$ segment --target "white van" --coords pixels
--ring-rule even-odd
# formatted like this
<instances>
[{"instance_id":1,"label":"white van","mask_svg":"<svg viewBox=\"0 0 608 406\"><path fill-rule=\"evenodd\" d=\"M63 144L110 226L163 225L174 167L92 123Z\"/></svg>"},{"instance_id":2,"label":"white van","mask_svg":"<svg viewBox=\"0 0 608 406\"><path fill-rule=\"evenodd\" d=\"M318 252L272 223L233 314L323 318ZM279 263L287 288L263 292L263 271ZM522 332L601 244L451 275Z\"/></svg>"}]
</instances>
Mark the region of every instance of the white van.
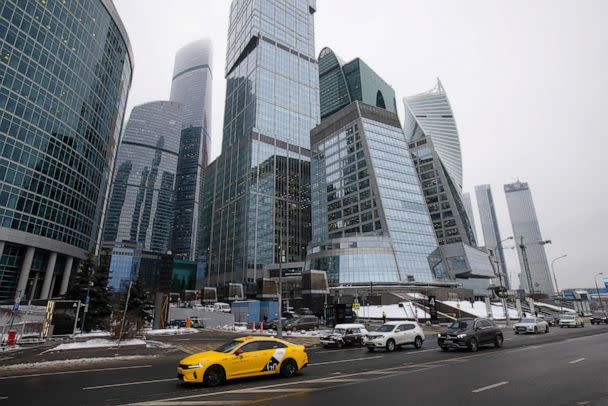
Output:
<instances>
[{"instance_id":1,"label":"white van","mask_svg":"<svg viewBox=\"0 0 608 406\"><path fill-rule=\"evenodd\" d=\"M230 305L227 303L218 302L214 304L214 311L219 312L230 313L231 311Z\"/></svg>"}]
</instances>

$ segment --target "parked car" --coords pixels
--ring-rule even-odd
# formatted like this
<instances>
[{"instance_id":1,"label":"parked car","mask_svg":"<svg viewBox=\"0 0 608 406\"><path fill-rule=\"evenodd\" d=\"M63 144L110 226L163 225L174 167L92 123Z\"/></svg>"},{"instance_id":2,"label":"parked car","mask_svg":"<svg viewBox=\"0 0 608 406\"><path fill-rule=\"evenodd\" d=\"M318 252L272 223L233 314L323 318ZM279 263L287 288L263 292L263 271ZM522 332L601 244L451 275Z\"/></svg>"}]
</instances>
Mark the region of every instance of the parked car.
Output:
<instances>
[{"instance_id":1,"label":"parked car","mask_svg":"<svg viewBox=\"0 0 608 406\"><path fill-rule=\"evenodd\" d=\"M558 326L559 321L560 317L559 315L544 315L538 317L541 318L548 323L548 325L552 327L554 326Z\"/></svg>"},{"instance_id":2,"label":"parked car","mask_svg":"<svg viewBox=\"0 0 608 406\"><path fill-rule=\"evenodd\" d=\"M293 331L318 329L320 325L320 321L319 318L313 315L308 315L290 319L288 319L284 322L283 327L284 330L289 330Z\"/></svg>"},{"instance_id":3,"label":"parked car","mask_svg":"<svg viewBox=\"0 0 608 406\"><path fill-rule=\"evenodd\" d=\"M584 320L579 316L575 314L565 314L560 317L560 319L559 324L560 328L569 327L584 327Z\"/></svg>"},{"instance_id":4,"label":"parked car","mask_svg":"<svg viewBox=\"0 0 608 406\"><path fill-rule=\"evenodd\" d=\"M278 318L274 318L266 323L264 327L266 329L268 329L277 330ZM286 316L281 318L282 324L283 328L284 327L287 320Z\"/></svg>"},{"instance_id":5,"label":"parked car","mask_svg":"<svg viewBox=\"0 0 608 406\"><path fill-rule=\"evenodd\" d=\"M607 313L603 311L597 311L592 314L592 315L590 319L591 324L599 324L597 325L604 323L604 324L608 324L608 313Z\"/></svg>"},{"instance_id":6,"label":"parked car","mask_svg":"<svg viewBox=\"0 0 608 406\"><path fill-rule=\"evenodd\" d=\"M548 322L541 318L533 317L524 318L519 322L514 325L513 328L515 334L526 333L532 333L536 334L540 332L549 333L549 326Z\"/></svg>"},{"instance_id":7,"label":"parked car","mask_svg":"<svg viewBox=\"0 0 608 406\"><path fill-rule=\"evenodd\" d=\"M392 321L384 324L374 331L367 334L364 339L364 344L370 352L378 348L385 348L388 352L392 352L398 347L411 344L418 349L422 347L425 336L423 330L416 322L408 321Z\"/></svg>"},{"instance_id":8,"label":"parked car","mask_svg":"<svg viewBox=\"0 0 608 406\"><path fill-rule=\"evenodd\" d=\"M320 342L323 346L325 348L332 346L339 348L352 345L363 345L363 338L368 332L362 324L337 324L332 332L329 334L320 338Z\"/></svg>"},{"instance_id":9,"label":"parked car","mask_svg":"<svg viewBox=\"0 0 608 406\"><path fill-rule=\"evenodd\" d=\"M471 318L464 318L456 320L443 332L438 335L438 344L443 351L448 351L451 349L468 349L473 352L478 350L479 346L491 344L498 348L502 347L504 340L502 332L491 320L480 318L473 319Z\"/></svg>"}]
</instances>

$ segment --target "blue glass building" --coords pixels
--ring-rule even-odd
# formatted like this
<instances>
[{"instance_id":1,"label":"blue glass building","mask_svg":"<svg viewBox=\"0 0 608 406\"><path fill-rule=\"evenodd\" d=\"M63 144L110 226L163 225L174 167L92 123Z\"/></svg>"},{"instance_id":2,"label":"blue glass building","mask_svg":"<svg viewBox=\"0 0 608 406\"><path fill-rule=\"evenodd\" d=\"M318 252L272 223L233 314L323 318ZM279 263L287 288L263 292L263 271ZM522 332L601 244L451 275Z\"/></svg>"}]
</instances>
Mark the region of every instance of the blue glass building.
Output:
<instances>
[{"instance_id":1,"label":"blue glass building","mask_svg":"<svg viewBox=\"0 0 608 406\"><path fill-rule=\"evenodd\" d=\"M314 16L316 5L314 0L282 1L256 0L234 0L231 5L226 68L227 85L223 133L222 154L205 170L201 227L201 242L199 252L207 261L206 282L207 286L226 286L232 282L245 284L254 289L256 280L266 266L279 262L279 252L284 251L287 262L303 261L311 235L310 212L310 131L319 121L318 69L314 53Z\"/></svg>"},{"instance_id":2,"label":"blue glass building","mask_svg":"<svg viewBox=\"0 0 608 406\"><path fill-rule=\"evenodd\" d=\"M194 259L197 249L201 198L203 169L208 165L211 142L210 136L211 122L212 92L212 43L208 40L198 40L183 47L176 53L170 99L182 104L181 124L182 123L176 184L176 198L174 210L172 248L173 253L180 258Z\"/></svg>"},{"instance_id":3,"label":"blue glass building","mask_svg":"<svg viewBox=\"0 0 608 406\"><path fill-rule=\"evenodd\" d=\"M95 249L99 236L125 108L132 75L132 54L127 34L111 0L53 1L19 0L2 0L0 7L0 299L27 298L45 298L65 293L73 266L89 251Z\"/></svg>"},{"instance_id":4,"label":"blue glass building","mask_svg":"<svg viewBox=\"0 0 608 406\"><path fill-rule=\"evenodd\" d=\"M437 247L436 241L420 185L394 105L394 90L369 68L357 70L354 74L347 66L368 66L358 59L345 65L330 49L326 48L319 55L320 77L320 98L321 114L327 112L320 125L311 131L312 154L311 173L313 236L308 251L307 269L326 271L329 286L377 283L435 283L444 276L432 274L427 258ZM363 92L353 92L350 83L358 83ZM344 71L351 72L349 77Z\"/></svg>"}]
</instances>

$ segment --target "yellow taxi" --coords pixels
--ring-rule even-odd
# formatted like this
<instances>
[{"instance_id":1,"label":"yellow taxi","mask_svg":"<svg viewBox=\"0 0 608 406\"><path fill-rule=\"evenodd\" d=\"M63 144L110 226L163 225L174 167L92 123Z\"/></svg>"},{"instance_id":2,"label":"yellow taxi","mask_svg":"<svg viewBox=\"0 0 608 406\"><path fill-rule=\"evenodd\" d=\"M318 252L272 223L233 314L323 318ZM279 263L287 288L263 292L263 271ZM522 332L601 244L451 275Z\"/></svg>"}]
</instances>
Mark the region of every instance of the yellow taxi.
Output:
<instances>
[{"instance_id":1,"label":"yellow taxi","mask_svg":"<svg viewBox=\"0 0 608 406\"><path fill-rule=\"evenodd\" d=\"M203 383L209 386L216 386L221 384L226 380L238 378L279 374L284 377L291 377L308 364L308 356L303 346L293 344L283 340L271 337L253 337L249 336L235 339L226 343L214 350L191 355L181 360L177 369L178 378L185 383Z\"/></svg>"}]
</instances>

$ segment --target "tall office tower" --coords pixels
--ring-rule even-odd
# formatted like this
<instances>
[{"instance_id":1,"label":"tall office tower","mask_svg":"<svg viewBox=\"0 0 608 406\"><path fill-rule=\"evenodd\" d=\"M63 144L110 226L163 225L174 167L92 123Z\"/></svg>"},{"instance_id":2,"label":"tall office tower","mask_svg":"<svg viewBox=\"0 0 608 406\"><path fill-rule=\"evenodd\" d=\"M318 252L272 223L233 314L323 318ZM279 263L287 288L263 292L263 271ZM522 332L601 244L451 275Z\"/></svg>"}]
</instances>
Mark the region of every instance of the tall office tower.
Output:
<instances>
[{"instance_id":1,"label":"tall office tower","mask_svg":"<svg viewBox=\"0 0 608 406\"><path fill-rule=\"evenodd\" d=\"M210 133L211 127L212 83L212 45L210 40L204 39L193 42L180 49L176 54L171 91L170 100L182 103L182 126L177 173L173 241L172 248L173 254L184 259L194 260L197 250L200 208L202 196L202 182L203 170L208 164L211 145Z\"/></svg>"},{"instance_id":2,"label":"tall office tower","mask_svg":"<svg viewBox=\"0 0 608 406\"><path fill-rule=\"evenodd\" d=\"M111 0L55 1L17 0L2 0L0 6L0 299L52 297L66 293L72 269L88 252L96 249L104 216L107 195L132 74L132 54L127 34Z\"/></svg>"},{"instance_id":3,"label":"tall office tower","mask_svg":"<svg viewBox=\"0 0 608 406\"><path fill-rule=\"evenodd\" d=\"M461 242L470 246L476 246L475 235L462 201L462 159L458 132L450 104L442 84L438 78L436 87L427 92L404 98L406 113L404 126L406 138L420 179L439 245Z\"/></svg>"},{"instance_id":4,"label":"tall office tower","mask_svg":"<svg viewBox=\"0 0 608 406\"><path fill-rule=\"evenodd\" d=\"M156 101L134 107L127 123L118 151L116 162L111 196L108 206L102 244L103 248L112 249L115 245L122 248L120 261L124 262L126 254L123 242L133 243L139 251L144 250L159 253L166 253L170 248L174 200L174 192L181 132L181 104L168 101ZM110 267L110 286L116 290L120 288L121 284L138 274L136 267L129 271L123 266L117 268L114 263L117 258L113 258Z\"/></svg>"},{"instance_id":5,"label":"tall office tower","mask_svg":"<svg viewBox=\"0 0 608 406\"><path fill-rule=\"evenodd\" d=\"M494 250L502 276L504 285L508 289L512 288L510 282L503 251L502 240L499 229L495 207L490 185L479 185L475 186L476 198L479 211L482 231L484 239L485 248Z\"/></svg>"},{"instance_id":6,"label":"tall office tower","mask_svg":"<svg viewBox=\"0 0 608 406\"><path fill-rule=\"evenodd\" d=\"M488 253L476 249L477 245L472 221L465 207L462 194L462 182L463 176L461 151L458 131L451 107L442 83L438 79L435 87L429 91L404 98L406 116L404 124L405 135L422 188L439 247L430 260L432 269L440 268L452 278L459 278L463 287L474 290L475 296L488 296L491 279L494 275Z\"/></svg>"},{"instance_id":7,"label":"tall office tower","mask_svg":"<svg viewBox=\"0 0 608 406\"><path fill-rule=\"evenodd\" d=\"M324 48L319 55L320 103L323 120L311 131L312 153L311 172L313 235L306 268L326 271L329 286L356 284L367 285L371 282L390 283L430 283L444 275L432 275L427 258L437 246L418 178L396 112L386 109L386 100L394 100L394 90L358 58L346 65L328 48ZM363 91L358 94L352 93L352 83L357 83Z\"/></svg>"},{"instance_id":8,"label":"tall office tower","mask_svg":"<svg viewBox=\"0 0 608 406\"><path fill-rule=\"evenodd\" d=\"M515 240L522 272L520 276L520 287L531 293L541 293L552 295L555 291L551 278L550 270L547 259L544 244L539 243L543 241L530 189L527 183L517 182L504 185L504 189ZM528 274L524 265L524 257L521 247L522 237L530 273Z\"/></svg>"},{"instance_id":9,"label":"tall office tower","mask_svg":"<svg viewBox=\"0 0 608 406\"><path fill-rule=\"evenodd\" d=\"M314 53L314 14L316 9L315 0L275 1L234 0L231 5L226 67L227 84L223 133L222 154L205 170L204 201L200 254L208 258L206 282L211 286L224 286L231 282L247 284L254 290L254 283L266 267L279 262L280 252L284 251L284 260L290 262L304 261L311 233L310 216L310 130L319 122L318 85L318 71Z\"/></svg>"},{"instance_id":10,"label":"tall office tower","mask_svg":"<svg viewBox=\"0 0 608 406\"><path fill-rule=\"evenodd\" d=\"M475 222L472 205L471 197L470 193L466 192L467 193L463 193L462 198L463 204L471 226L473 234L475 238L476 243L479 244L479 240L477 236L476 224Z\"/></svg>"}]
</instances>

